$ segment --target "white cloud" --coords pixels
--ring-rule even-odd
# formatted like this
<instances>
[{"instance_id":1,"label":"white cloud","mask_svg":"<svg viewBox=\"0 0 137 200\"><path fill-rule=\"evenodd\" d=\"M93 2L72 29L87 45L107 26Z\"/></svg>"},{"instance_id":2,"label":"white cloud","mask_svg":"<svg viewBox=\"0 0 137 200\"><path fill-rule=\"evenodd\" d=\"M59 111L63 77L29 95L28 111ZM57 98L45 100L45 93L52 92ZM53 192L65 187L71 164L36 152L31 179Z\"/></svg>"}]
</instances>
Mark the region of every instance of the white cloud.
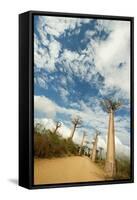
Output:
<instances>
[{"instance_id":1,"label":"white cloud","mask_svg":"<svg viewBox=\"0 0 137 200\"><path fill-rule=\"evenodd\" d=\"M82 80L84 80L92 84L94 82L97 86L103 96L107 95L111 92L115 90L117 98L123 97L129 99L130 95L130 23L127 21L97 20L97 24L94 30L88 30L85 34L85 42L88 38L90 40L87 45L85 49L78 52L65 50L62 56L61 60L70 74L74 74ZM101 39L98 37L93 38L92 36L98 32L96 31L103 31L102 30L107 32L108 36L106 39ZM104 78L103 86L98 80L98 73Z\"/></svg>"},{"instance_id":2,"label":"white cloud","mask_svg":"<svg viewBox=\"0 0 137 200\"><path fill-rule=\"evenodd\" d=\"M40 16L38 19L37 26L38 27L36 27L39 34L39 38L35 33L34 36L34 60L35 66L37 66L39 68L44 68L48 71L51 72L56 70L55 66L55 62L56 63L61 49L61 45L55 38L55 36L58 37L62 34L68 29L71 30L75 29L75 27L79 27L83 24L81 23L87 23L91 20L89 19L70 18L60 17L56 17ZM49 37L48 38L48 33L51 36Z\"/></svg>"},{"instance_id":3,"label":"white cloud","mask_svg":"<svg viewBox=\"0 0 137 200\"><path fill-rule=\"evenodd\" d=\"M111 90L117 89L117 96L121 94L129 100L130 87L129 89L130 75L130 23L127 21L101 20L97 20L97 24L94 30L88 30L85 34L85 39L89 37L90 41L85 49L78 52L64 49L62 54L60 58L58 58L61 49L61 45L54 37L54 36L58 37L66 31L64 30L72 30L79 27L84 23L87 23L91 20L87 19L57 17L57 18L52 17L48 17L40 16L38 22L38 31L40 32L41 40L37 38L35 34L35 62L38 67L42 67L51 72L56 70L55 65L56 62L60 62L64 68L59 68L68 73L69 77L73 74L83 80L83 79L90 83L93 81L93 75L95 79L95 77L98 72L105 78L104 80L105 86L102 88L100 88L100 93L103 95L107 95ZM93 39L92 37L96 32L97 30L101 32L103 30L107 32L108 36L105 40ZM48 46L48 48L45 47L41 48L39 42L40 44L40 40L45 46ZM47 39L47 33L51 34L50 35L50 39ZM96 65L93 68L93 62ZM117 66L121 64L121 68ZM44 43L46 39L46 45Z\"/></svg>"},{"instance_id":4,"label":"white cloud","mask_svg":"<svg viewBox=\"0 0 137 200\"><path fill-rule=\"evenodd\" d=\"M34 34L34 62L37 67L44 68L48 71L51 72L56 70L55 65L57 61L61 48L61 44L55 39L55 37L59 37L61 34L65 33L66 30L74 30L73 33L78 34L78 32L75 33L75 31L79 30L80 32L80 28L83 23L88 23L93 20L91 19L69 18L70 17L56 17L44 16L40 16L38 19L37 26L37 30L39 34L39 39L38 36ZM64 59L69 60L75 60L75 61L83 57L78 58L79 54L69 51L64 51ZM78 28L75 30L76 26ZM47 34L49 34L49 38L48 36Z\"/></svg>"},{"instance_id":5,"label":"white cloud","mask_svg":"<svg viewBox=\"0 0 137 200\"><path fill-rule=\"evenodd\" d=\"M117 158L125 156L129 158L130 158L130 150L129 146L123 144L120 139L116 136L115 137L115 146L116 156ZM98 138L98 148L101 147L103 147L104 151L103 149L104 156L106 155L107 147L107 136L104 140L104 138L100 136Z\"/></svg>"},{"instance_id":6,"label":"white cloud","mask_svg":"<svg viewBox=\"0 0 137 200\"><path fill-rule=\"evenodd\" d=\"M116 87L117 88L123 91L127 97L128 98L129 98L130 88L130 23L127 21L112 21L109 26L108 26L111 32L110 33L107 39L97 42L94 48L95 54L95 60L96 70L100 72L105 78L105 84L106 90L110 88ZM120 63L121 65L122 63L122 67L118 67Z\"/></svg>"},{"instance_id":7,"label":"white cloud","mask_svg":"<svg viewBox=\"0 0 137 200\"><path fill-rule=\"evenodd\" d=\"M48 46L49 44L49 40L47 36L47 31L44 31L45 22L42 17L39 17L39 19L36 26L38 32L40 37L39 40L43 45Z\"/></svg>"},{"instance_id":8,"label":"white cloud","mask_svg":"<svg viewBox=\"0 0 137 200\"><path fill-rule=\"evenodd\" d=\"M46 114L46 116L54 115L55 117L56 113L59 113L64 114L71 117L74 116L78 115L79 116L84 120L88 122L93 121L95 126L96 122L105 122L104 117L105 115L106 117L106 113L105 113L101 110L97 113L92 110L92 108L86 106L82 100L79 104L81 108L81 110L74 109L62 107L58 105L54 102L52 101L48 98L44 96L34 96L34 105L35 111L39 111Z\"/></svg>"},{"instance_id":9,"label":"white cloud","mask_svg":"<svg viewBox=\"0 0 137 200\"><path fill-rule=\"evenodd\" d=\"M81 108L79 107L81 106L77 103L75 102L71 102L73 103L70 103L70 107L77 109Z\"/></svg>"},{"instance_id":10,"label":"white cloud","mask_svg":"<svg viewBox=\"0 0 137 200\"><path fill-rule=\"evenodd\" d=\"M66 102L68 101L68 98L69 94L68 90L64 89L63 87L59 87L58 90L59 93L62 99Z\"/></svg>"},{"instance_id":11,"label":"white cloud","mask_svg":"<svg viewBox=\"0 0 137 200\"><path fill-rule=\"evenodd\" d=\"M60 80L60 84L63 86L67 86L67 80L65 76L62 76Z\"/></svg>"},{"instance_id":12,"label":"white cloud","mask_svg":"<svg viewBox=\"0 0 137 200\"><path fill-rule=\"evenodd\" d=\"M43 68L48 71L51 72L55 70L55 64L57 61L59 54L59 53L61 49L61 44L56 40L52 38L49 42L48 45L48 47L41 46L40 40L38 39L36 35L35 34L34 41L34 63L37 68Z\"/></svg>"},{"instance_id":13,"label":"white cloud","mask_svg":"<svg viewBox=\"0 0 137 200\"><path fill-rule=\"evenodd\" d=\"M96 34L96 30L87 30L85 34L86 39L90 39L90 41L92 37Z\"/></svg>"},{"instance_id":14,"label":"white cloud","mask_svg":"<svg viewBox=\"0 0 137 200\"><path fill-rule=\"evenodd\" d=\"M70 116L80 115L83 113L77 110L72 109L68 109L64 107L61 107L54 102L52 101L48 98L44 96L34 96L34 107L36 112L38 111L44 113L45 113L45 115L49 117L49 118L53 116L53 117L56 116L57 112L58 113L64 114Z\"/></svg>"},{"instance_id":15,"label":"white cloud","mask_svg":"<svg viewBox=\"0 0 137 200\"><path fill-rule=\"evenodd\" d=\"M56 103L55 103L49 99L43 96L34 96L34 104L35 112L38 112L45 113L48 118L54 117L56 114L57 107Z\"/></svg>"},{"instance_id":16,"label":"white cloud","mask_svg":"<svg viewBox=\"0 0 137 200\"><path fill-rule=\"evenodd\" d=\"M65 49L63 55L64 60L69 60L70 62L75 60L79 60L80 55L76 52L74 50L73 52L69 50Z\"/></svg>"},{"instance_id":17,"label":"white cloud","mask_svg":"<svg viewBox=\"0 0 137 200\"><path fill-rule=\"evenodd\" d=\"M81 26L84 23L88 23L92 20L90 19L73 18L67 17L61 17L45 16L40 16L39 18L41 29L43 29L43 32L45 32L51 35L58 37L62 34L65 33L66 30L74 30L77 26L77 28Z\"/></svg>"},{"instance_id":18,"label":"white cloud","mask_svg":"<svg viewBox=\"0 0 137 200\"><path fill-rule=\"evenodd\" d=\"M115 137L116 149L116 153L117 157L124 156L128 157L129 159L130 157L130 147L126 145L123 144L118 137Z\"/></svg>"},{"instance_id":19,"label":"white cloud","mask_svg":"<svg viewBox=\"0 0 137 200\"><path fill-rule=\"evenodd\" d=\"M42 77L37 77L36 79L38 83L40 86L41 87L45 89L49 88L48 87L45 81Z\"/></svg>"},{"instance_id":20,"label":"white cloud","mask_svg":"<svg viewBox=\"0 0 137 200\"><path fill-rule=\"evenodd\" d=\"M79 77L81 81L82 80L86 80L84 81L90 82L92 77L95 73L95 70L93 66L93 54L90 52L87 53L86 49L80 52L79 53L75 51L71 51L67 49L64 49L62 54L58 61L58 62L62 64L68 75L68 77L71 77L71 79L73 75Z\"/></svg>"},{"instance_id":21,"label":"white cloud","mask_svg":"<svg viewBox=\"0 0 137 200\"><path fill-rule=\"evenodd\" d=\"M97 39L93 40L92 36L94 33L93 29L90 31L88 30L85 35L86 37L91 38L85 49L80 51L79 53L75 51L71 51L66 49L64 49L59 61L64 67L67 72L70 76L74 75L78 77L82 80L89 82L89 84L95 83L103 96L107 95L114 90L117 91L116 96L118 98L122 97L129 99L130 95L130 26L129 22L123 21L111 21L107 22L107 19L104 23L99 21L98 24L102 23L100 29L106 30L109 34L106 40L99 40ZM98 81L98 72L104 79L104 84L102 87ZM99 24L97 27L99 28ZM122 65L119 67L117 66Z\"/></svg>"},{"instance_id":22,"label":"white cloud","mask_svg":"<svg viewBox=\"0 0 137 200\"><path fill-rule=\"evenodd\" d=\"M115 124L116 128L115 129L116 135L124 145L130 146L130 132L129 134L130 126L130 121L128 116L122 117L116 116L115 119Z\"/></svg>"},{"instance_id":23,"label":"white cloud","mask_svg":"<svg viewBox=\"0 0 137 200\"><path fill-rule=\"evenodd\" d=\"M60 49L61 49L61 46L59 42L56 41L58 40L52 39L49 45L49 49L51 60L53 58L54 59L58 58Z\"/></svg>"}]
</instances>

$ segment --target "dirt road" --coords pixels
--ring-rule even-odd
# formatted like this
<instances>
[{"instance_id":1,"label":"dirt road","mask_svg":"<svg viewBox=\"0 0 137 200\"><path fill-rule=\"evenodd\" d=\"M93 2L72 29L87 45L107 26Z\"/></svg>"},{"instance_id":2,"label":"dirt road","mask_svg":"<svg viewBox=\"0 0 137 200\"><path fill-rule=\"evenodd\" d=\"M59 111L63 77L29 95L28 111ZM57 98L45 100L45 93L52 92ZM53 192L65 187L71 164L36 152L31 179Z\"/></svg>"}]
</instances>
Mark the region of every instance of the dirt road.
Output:
<instances>
[{"instance_id":1,"label":"dirt road","mask_svg":"<svg viewBox=\"0 0 137 200\"><path fill-rule=\"evenodd\" d=\"M105 180L105 174L103 170L97 166L98 165L94 163L87 157L74 156L70 157L61 158L47 159L35 159L34 164L34 184L41 184L60 183L79 182L92 181L96 181Z\"/></svg>"}]
</instances>

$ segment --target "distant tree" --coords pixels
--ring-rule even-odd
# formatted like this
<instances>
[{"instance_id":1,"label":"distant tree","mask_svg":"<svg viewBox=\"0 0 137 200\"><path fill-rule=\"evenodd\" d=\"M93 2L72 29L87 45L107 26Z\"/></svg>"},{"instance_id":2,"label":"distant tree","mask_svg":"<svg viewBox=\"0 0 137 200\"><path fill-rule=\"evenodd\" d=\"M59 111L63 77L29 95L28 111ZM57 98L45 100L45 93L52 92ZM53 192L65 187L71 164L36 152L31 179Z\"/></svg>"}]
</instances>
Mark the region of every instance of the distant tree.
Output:
<instances>
[{"instance_id":1,"label":"distant tree","mask_svg":"<svg viewBox=\"0 0 137 200\"><path fill-rule=\"evenodd\" d=\"M80 117L78 116L73 118L72 117L72 121L73 127L71 133L70 139L73 139L74 134L76 129L79 128L83 127L82 126L82 121Z\"/></svg>"},{"instance_id":2,"label":"distant tree","mask_svg":"<svg viewBox=\"0 0 137 200\"><path fill-rule=\"evenodd\" d=\"M85 145L86 143L87 145L91 143L89 141L85 141Z\"/></svg>"},{"instance_id":3,"label":"distant tree","mask_svg":"<svg viewBox=\"0 0 137 200\"><path fill-rule=\"evenodd\" d=\"M54 133L55 135L59 127L60 129L61 126L61 122L57 121L56 120Z\"/></svg>"},{"instance_id":4,"label":"distant tree","mask_svg":"<svg viewBox=\"0 0 137 200\"><path fill-rule=\"evenodd\" d=\"M102 160L102 153L104 149L103 147L99 147L99 159Z\"/></svg>"},{"instance_id":5,"label":"distant tree","mask_svg":"<svg viewBox=\"0 0 137 200\"><path fill-rule=\"evenodd\" d=\"M100 132L96 130L96 133L93 141L92 142L93 146L92 155L91 157L93 162L97 161L96 160L97 154L97 145L98 139L98 135L100 135Z\"/></svg>"},{"instance_id":6,"label":"distant tree","mask_svg":"<svg viewBox=\"0 0 137 200\"><path fill-rule=\"evenodd\" d=\"M83 144L84 144L84 140L86 136L86 132L84 130L83 134L81 144L80 143L79 155L81 155Z\"/></svg>"},{"instance_id":7,"label":"distant tree","mask_svg":"<svg viewBox=\"0 0 137 200\"><path fill-rule=\"evenodd\" d=\"M90 152L90 148L87 146L91 143L89 141L85 141L85 142L87 149L87 153L89 156Z\"/></svg>"}]
</instances>

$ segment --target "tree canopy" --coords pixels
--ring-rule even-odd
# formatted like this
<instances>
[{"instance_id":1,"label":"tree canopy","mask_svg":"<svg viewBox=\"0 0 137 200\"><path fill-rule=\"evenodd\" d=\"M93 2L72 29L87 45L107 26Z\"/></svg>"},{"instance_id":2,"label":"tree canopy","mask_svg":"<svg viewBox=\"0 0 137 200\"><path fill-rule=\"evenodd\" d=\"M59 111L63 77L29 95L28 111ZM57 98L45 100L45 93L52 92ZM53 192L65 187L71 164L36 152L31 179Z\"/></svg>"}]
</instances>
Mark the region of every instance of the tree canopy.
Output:
<instances>
[{"instance_id":1,"label":"tree canopy","mask_svg":"<svg viewBox=\"0 0 137 200\"><path fill-rule=\"evenodd\" d=\"M104 111L108 113L112 112L111 111L111 110L115 111L119 109L122 105L122 102L118 100L106 99L105 99L101 101L101 106Z\"/></svg>"}]
</instances>

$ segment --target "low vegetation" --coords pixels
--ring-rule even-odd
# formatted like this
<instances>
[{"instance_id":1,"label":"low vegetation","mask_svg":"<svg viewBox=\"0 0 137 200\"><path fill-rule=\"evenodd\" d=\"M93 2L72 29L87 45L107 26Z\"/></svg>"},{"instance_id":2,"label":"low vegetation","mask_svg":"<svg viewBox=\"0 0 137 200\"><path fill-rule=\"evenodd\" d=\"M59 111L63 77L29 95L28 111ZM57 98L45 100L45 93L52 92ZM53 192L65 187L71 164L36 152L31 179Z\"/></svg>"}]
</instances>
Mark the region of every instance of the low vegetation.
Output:
<instances>
[{"instance_id":1,"label":"low vegetation","mask_svg":"<svg viewBox=\"0 0 137 200\"><path fill-rule=\"evenodd\" d=\"M128 159L124 158L125 159L118 159L116 163L118 164L116 164L117 168L117 172L115 177L113 178L117 180L122 179L129 179L130 177L130 161Z\"/></svg>"},{"instance_id":2,"label":"low vegetation","mask_svg":"<svg viewBox=\"0 0 137 200\"><path fill-rule=\"evenodd\" d=\"M73 155L77 155L78 153L78 145L76 145L71 139L67 139L63 138L57 131L56 133L49 130L45 130L41 133L35 131L34 136L34 153L35 157L40 158L45 158L60 157Z\"/></svg>"},{"instance_id":3,"label":"low vegetation","mask_svg":"<svg viewBox=\"0 0 137 200\"><path fill-rule=\"evenodd\" d=\"M116 175L114 176L114 180L127 179L131 178L130 177L130 162L128 158L124 158L122 159L117 159L116 164ZM105 167L105 159L101 159L103 160L96 160L96 164L102 168L103 170Z\"/></svg>"}]
</instances>

